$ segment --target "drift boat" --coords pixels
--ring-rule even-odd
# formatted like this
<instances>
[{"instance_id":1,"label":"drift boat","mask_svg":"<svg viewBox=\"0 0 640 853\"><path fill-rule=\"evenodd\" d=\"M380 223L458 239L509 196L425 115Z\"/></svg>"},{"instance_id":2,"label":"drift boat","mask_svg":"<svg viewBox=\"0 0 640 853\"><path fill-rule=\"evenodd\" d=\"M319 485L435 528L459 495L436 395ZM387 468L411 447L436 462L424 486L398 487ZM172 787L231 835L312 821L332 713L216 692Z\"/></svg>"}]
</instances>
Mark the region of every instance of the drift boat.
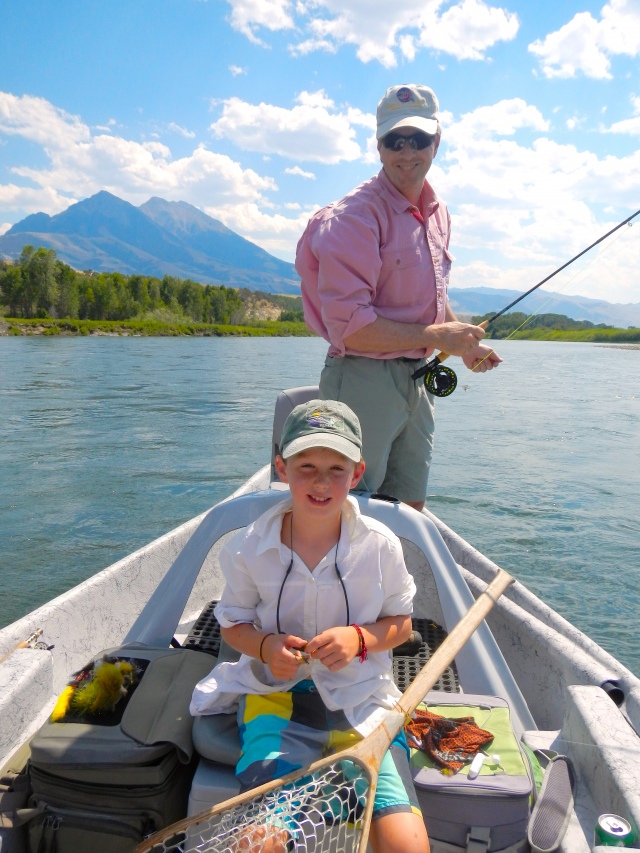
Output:
<instances>
[{"instance_id":1,"label":"drift boat","mask_svg":"<svg viewBox=\"0 0 640 853\"><path fill-rule=\"evenodd\" d=\"M229 498L0 631L0 811L0 850L21 853L128 851L164 825L232 798L238 790L233 771L238 748L234 719L224 715L190 720L185 711L193 684L232 651L223 644L213 610L224 583L217 558L224 539L285 497L287 489L277 481L273 459ZM640 823L640 679L517 581L505 593L426 698L425 707L449 719L469 714L490 732L492 714L500 720L475 777L468 766L452 776L443 774L431 757L416 749L412 767L434 853L525 853L532 849L589 853L603 843L634 846ZM419 513L391 499L359 495L360 510L384 522L401 538L408 570L414 575L418 591L414 606L415 643L394 656L394 676L403 690L499 570L497 566L428 511ZM72 675L104 661L130 661L139 683L126 711L98 721L50 718ZM165 788L186 793L159 817L150 807L140 825L128 818L117 833L112 831L118 817L117 785L133 797L142 769L166 764L168 750L179 759ZM284 390L276 401L272 446L276 448L285 418L294 406L318 395L315 387ZM153 719L126 723L151 689L154 682ZM158 850L206 850L190 841L188 831ZM611 814L621 818L608 841L598 819ZM296 849L339 850L334 841L307 847L301 839ZM163 678L149 676L171 660Z\"/></svg>"}]
</instances>

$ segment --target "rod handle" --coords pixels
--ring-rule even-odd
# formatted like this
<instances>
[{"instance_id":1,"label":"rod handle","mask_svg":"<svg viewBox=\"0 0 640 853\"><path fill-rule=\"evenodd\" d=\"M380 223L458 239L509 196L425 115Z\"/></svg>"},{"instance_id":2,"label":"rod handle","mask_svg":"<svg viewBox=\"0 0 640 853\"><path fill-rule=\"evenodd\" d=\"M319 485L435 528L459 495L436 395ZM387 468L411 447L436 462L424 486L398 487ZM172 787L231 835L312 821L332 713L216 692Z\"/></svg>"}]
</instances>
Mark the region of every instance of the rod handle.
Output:
<instances>
[{"instance_id":1,"label":"rod handle","mask_svg":"<svg viewBox=\"0 0 640 853\"><path fill-rule=\"evenodd\" d=\"M439 362L437 363L441 363L445 360L450 357L450 354L443 351L440 351L434 358ZM490 321L486 320L478 324L479 327L486 329Z\"/></svg>"}]
</instances>

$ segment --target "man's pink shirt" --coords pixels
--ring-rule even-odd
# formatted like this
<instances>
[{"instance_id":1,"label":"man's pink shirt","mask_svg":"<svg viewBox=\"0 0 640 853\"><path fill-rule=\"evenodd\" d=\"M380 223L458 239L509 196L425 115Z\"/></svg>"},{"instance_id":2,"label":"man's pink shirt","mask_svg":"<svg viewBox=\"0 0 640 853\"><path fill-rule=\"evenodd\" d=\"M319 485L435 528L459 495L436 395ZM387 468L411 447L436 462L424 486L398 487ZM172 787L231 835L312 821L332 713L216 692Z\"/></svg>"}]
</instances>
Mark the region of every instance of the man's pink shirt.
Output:
<instances>
[{"instance_id":1,"label":"man's pink shirt","mask_svg":"<svg viewBox=\"0 0 640 853\"><path fill-rule=\"evenodd\" d=\"M448 282L452 258L448 250L450 234L450 217L444 204L425 180L418 210L394 187L382 169L378 175L362 184L341 200L318 211L311 219L297 246L296 269L302 280L302 298L306 324L330 343L329 355L342 357L346 354L385 359L400 357L417 358L431 355L432 349L418 349L383 353L361 352L345 347L344 339L380 317L403 323L426 325L445 322Z\"/></svg>"}]
</instances>

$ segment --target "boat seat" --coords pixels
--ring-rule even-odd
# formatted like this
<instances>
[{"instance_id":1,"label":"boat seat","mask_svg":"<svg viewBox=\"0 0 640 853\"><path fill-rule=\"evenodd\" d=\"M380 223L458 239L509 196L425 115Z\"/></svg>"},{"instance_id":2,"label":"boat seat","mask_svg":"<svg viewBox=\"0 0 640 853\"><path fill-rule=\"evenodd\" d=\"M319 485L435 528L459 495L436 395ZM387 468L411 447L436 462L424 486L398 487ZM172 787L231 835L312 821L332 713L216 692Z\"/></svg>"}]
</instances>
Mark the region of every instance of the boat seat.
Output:
<instances>
[{"instance_id":1,"label":"boat seat","mask_svg":"<svg viewBox=\"0 0 640 853\"><path fill-rule=\"evenodd\" d=\"M319 386L302 386L295 388L284 390L279 393L275 403L272 437L272 447L270 471L270 482L279 482L279 478L275 468L275 457L279 450L279 445L283 427L287 417L296 406L319 397Z\"/></svg>"},{"instance_id":2,"label":"boat seat","mask_svg":"<svg viewBox=\"0 0 640 853\"><path fill-rule=\"evenodd\" d=\"M228 714L214 714L195 717L192 728L192 737L193 743L199 755L209 760L235 767L241 755L241 748L237 724L237 716L235 712ZM238 660L240 656L239 652L231 647L220 638L218 662ZM208 605L212 612L215 601Z\"/></svg>"},{"instance_id":3,"label":"boat seat","mask_svg":"<svg viewBox=\"0 0 640 853\"><path fill-rule=\"evenodd\" d=\"M241 756L241 747L237 724L237 716L235 712L230 714L215 714L196 717L193 722L192 733L193 744L200 756L211 761L235 767Z\"/></svg>"}]
</instances>

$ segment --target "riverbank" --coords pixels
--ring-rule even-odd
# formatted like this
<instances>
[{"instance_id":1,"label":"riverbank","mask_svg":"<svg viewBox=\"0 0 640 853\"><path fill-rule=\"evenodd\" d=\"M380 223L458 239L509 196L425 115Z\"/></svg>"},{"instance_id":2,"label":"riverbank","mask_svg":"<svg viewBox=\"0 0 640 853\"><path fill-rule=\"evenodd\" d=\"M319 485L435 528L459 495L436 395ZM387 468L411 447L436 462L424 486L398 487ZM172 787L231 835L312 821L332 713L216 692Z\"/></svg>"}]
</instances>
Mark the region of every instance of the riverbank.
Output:
<instances>
[{"instance_id":1,"label":"riverbank","mask_svg":"<svg viewBox=\"0 0 640 853\"><path fill-rule=\"evenodd\" d=\"M60 320L12 318L0 318L0 336L110 336L125 337L129 336L176 337L180 336L201 337L309 337L315 336L302 321L254 320L245 324L211 324L191 322L164 322L157 320L124 320L120 321L64 319ZM525 340L633 345L640 344L640 330L603 328L573 330L537 329L517 332L510 337L514 340ZM486 340L492 339L490 334Z\"/></svg>"},{"instance_id":2,"label":"riverbank","mask_svg":"<svg viewBox=\"0 0 640 853\"><path fill-rule=\"evenodd\" d=\"M258 320L245 325L212 324L189 322L162 322L154 320L132 320L114 321L66 319L62 320L10 318L0 319L0 336L134 336L173 337L180 336L203 337L300 337L313 335L304 322L268 320Z\"/></svg>"}]
</instances>

